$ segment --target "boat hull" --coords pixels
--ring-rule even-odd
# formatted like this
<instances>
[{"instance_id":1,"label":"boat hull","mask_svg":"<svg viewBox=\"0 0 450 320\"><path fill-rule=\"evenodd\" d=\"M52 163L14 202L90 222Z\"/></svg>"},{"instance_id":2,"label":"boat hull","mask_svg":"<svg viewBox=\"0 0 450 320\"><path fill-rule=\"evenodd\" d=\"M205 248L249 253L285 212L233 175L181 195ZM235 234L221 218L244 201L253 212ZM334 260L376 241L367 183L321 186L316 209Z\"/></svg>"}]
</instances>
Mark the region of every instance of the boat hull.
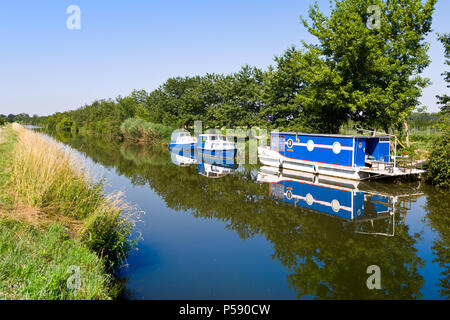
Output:
<instances>
[{"instance_id":1,"label":"boat hull","mask_svg":"<svg viewBox=\"0 0 450 320\"><path fill-rule=\"evenodd\" d=\"M360 180L368 176L365 172L360 172L358 168L328 164L313 161L309 161L298 159L289 158L280 154L280 153L267 147L258 147L258 158L263 165L275 167L281 167L287 169L295 170L312 173L354 180Z\"/></svg>"},{"instance_id":2,"label":"boat hull","mask_svg":"<svg viewBox=\"0 0 450 320\"><path fill-rule=\"evenodd\" d=\"M185 151L190 152L195 150L195 143L188 143L184 144L174 143L170 143L169 146L169 151L172 152L181 152Z\"/></svg>"},{"instance_id":3,"label":"boat hull","mask_svg":"<svg viewBox=\"0 0 450 320\"><path fill-rule=\"evenodd\" d=\"M411 175L419 175L424 173L424 170L414 169L399 169L397 168L391 171L387 170L378 170L366 167L336 165L315 161L310 161L299 159L295 159L284 156L277 151L273 150L268 147L258 147L258 157L260 162L264 165L274 167L294 170L335 177L353 180L378 179L382 178L397 177Z\"/></svg>"},{"instance_id":4,"label":"boat hull","mask_svg":"<svg viewBox=\"0 0 450 320\"><path fill-rule=\"evenodd\" d=\"M199 147L197 147L197 154L202 157L205 158L222 160L227 161L229 160L234 162L235 157L237 153L237 149L236 148L230 149L207 149Z\"/></svg>"}]
</instances>

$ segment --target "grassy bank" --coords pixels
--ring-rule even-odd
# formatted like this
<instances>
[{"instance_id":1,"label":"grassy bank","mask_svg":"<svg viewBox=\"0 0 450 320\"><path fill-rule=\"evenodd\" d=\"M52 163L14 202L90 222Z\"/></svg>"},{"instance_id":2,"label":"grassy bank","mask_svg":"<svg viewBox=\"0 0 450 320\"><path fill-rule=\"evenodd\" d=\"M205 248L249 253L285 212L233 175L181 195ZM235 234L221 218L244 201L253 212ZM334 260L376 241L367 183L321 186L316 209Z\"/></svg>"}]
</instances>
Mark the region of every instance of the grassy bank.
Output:
<instances>
[{"instance_id":1,"label":"grassy bank","mask_svg":"<svg viewBox=\"0 0 450 320\"><path fill-rule=\"evenodd\" d=\"M62 150L61 147L18 125L14 125L3 129L0 136L0 224L0 299L114 299L120 292L120 287L112 275L113 271L120 266L133 244L130 238L132 226L131 211L127 204L121 200L120 194L105 196L101 183L93 183L90 177L70 155Z\"/></svg>"}]
</instances>

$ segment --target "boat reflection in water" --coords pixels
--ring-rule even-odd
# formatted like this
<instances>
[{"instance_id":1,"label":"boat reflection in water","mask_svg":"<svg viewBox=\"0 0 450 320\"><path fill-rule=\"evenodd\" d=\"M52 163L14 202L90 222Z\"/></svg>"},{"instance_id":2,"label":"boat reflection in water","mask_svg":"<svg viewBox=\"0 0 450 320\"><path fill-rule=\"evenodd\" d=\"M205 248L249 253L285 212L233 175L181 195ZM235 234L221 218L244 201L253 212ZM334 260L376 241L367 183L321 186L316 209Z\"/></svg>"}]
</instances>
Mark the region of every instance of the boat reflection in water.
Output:
<instances>
[{"instance_id":1,"label":"boat reflection in water","mask_svg":"<svg viewBox=\"0 0 450 320\"><path fill-rule=\"evenodd\" d=\"M196 152L196 150L172 150L170 151L171 155L171 160L175 165L183 167L188 167L192 165L197 165L198 173L206 177L211 178L219 178L235 172L238 166L234 159L226 158L222 158L215 156L209 156L205 153L201 154Z\"/></svg>"},{"instance_id":2,"label":"boat reflection in water","mask_svg":"<svg viewBox=\"0 0 450 320\"><path fill-rule=\"evenodd\" d=\"M287 203L296 207L307 208L317 212L349 221L355 222L355 232L365 234L373 234L389 236L395 236L395 210L403 211L407 210L411 203L415 201L415 196L419 196L424 193L412 192L408 189L397 188L397 192L393 194L391 189L387 194L373 188L374 183L368 184L357 181L324 176L319 176L309 173L285 169L281 170L273 167L263 166L259 170L257 181L261 183L269 183L269 197L273 200ZM384 220L382 230L376 230L374 220Z\"/></svg>"}]
</instances>

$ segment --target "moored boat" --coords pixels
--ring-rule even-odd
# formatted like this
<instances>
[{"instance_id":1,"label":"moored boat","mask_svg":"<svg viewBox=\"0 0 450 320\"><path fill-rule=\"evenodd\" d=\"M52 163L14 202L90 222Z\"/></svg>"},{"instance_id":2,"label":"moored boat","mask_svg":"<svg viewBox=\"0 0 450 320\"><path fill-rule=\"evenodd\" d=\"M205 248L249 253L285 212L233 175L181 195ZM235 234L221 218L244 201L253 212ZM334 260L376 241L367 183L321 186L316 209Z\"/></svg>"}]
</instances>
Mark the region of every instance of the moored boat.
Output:
<instances>
[{"instance_id":1,"label":"moored boat","mask_svg":"<svg viewBox=\"0 0 450 320\"><path fill-rule=\"evenodd\" d=\"M337 177L348 179L361 180L371 178L389 177L414 174L420 174L425 171L408 166L398 166L395 147L391 153L391 138L393 138L396 147L396 137L388 135L378 136L325 134L314 134L290 132L271 133L269 147L258 147L258 156L261 163L265 165Z\"/></svg>"},{"instance_id":2,"label":"moored boat","mask_svg":"<svg viewBox=\"0 0 450 320\"><path fill-rule=\"evenodd\" d=\"M195 146L197 142L197 140L194 136L193 138L190 133L186 131L176 131L174 132L173 132L171 137L171 141L169 145L169 151L172 152L172 151L179 152L187 152L189 153L195 149Z\"/></svg>"},{"instance_id":3,"label":"moored boat","mask_svg":"<svg viewBox=\"0 0 450 320\"><path fill-rule=\"evenodd\" d=\"M200 156L204 158L214 158L222 160L228 162L234 162L234 159L237 153L237 148L234 142L227 141L226 137L221 134L200 134L198 140L196 147L197 153Z\"/></svg>"},{"instance_id":4,"label":"moored boat","mask_svg":"<svg viewBox=\"0 0 450 320\"><path fill-rule=\"evenodd\" d=\"M348 221L355 222L369 222L370 230L365 230L358 227L355 232L360 233L394 236L395 232L395 225L394 221L396 212L405 214L403 208L409 207L413 201L423 193L414 188L402 187L387 192L380 191L385 189L375 182L367 183L358 181L327 177L299 171L264 166L259 169L257 181L263 184L269 184L269 198L278 202L283 202L298 208L306 208L312 211ZM393 230L373 230L374 222L382 220L393 220L389 223L377 224Z\"/></svg>"}]
</instances>

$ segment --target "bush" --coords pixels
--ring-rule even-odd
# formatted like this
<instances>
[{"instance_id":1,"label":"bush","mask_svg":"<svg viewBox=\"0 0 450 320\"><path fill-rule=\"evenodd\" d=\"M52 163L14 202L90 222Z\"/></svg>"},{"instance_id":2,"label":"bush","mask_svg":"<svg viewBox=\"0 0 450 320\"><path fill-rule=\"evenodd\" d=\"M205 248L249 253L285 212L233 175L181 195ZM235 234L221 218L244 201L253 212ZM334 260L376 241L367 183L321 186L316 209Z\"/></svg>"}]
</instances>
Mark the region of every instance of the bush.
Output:
<instances>
[{"instance_id":1,"label":"bush","mask_svg":"<svg viewBox=\"0 0 450 320\"><path fill-rule=\"evenodd\" d=\"M122 122L121 129L122 133L126 139L144 141L165 140L169 139L173 131L173 128L160 124L148 122L142 119L130 118Z\"/></svg>"},{"instance_id":2,"label":"bush","mask_svg":"<svg viewBox=\"0 0 450 320\"><path fill-rule=\"evenodd\" d=\"M426 178L428 182L439 187L443 187L448 188L450 187L450 130L448 129L443 132L441 136L437 137L434 141L431 153L429 159L427 173Z\"/></svg>"}]
</instances>

